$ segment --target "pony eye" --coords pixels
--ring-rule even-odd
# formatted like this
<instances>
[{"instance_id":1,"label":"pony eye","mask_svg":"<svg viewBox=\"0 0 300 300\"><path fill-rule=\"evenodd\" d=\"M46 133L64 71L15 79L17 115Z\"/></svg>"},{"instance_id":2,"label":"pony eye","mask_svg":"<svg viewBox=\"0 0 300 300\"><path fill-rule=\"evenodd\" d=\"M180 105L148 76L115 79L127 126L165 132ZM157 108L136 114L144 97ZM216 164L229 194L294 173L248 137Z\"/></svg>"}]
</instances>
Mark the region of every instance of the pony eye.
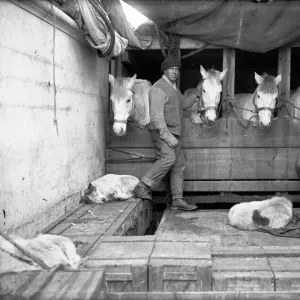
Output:
<instances>
[{"instance_id":1,"label":"pony eye","mask_svg":"<svg viewBox=\"0 0 300 300\"><path fill-rule=\"evenodd\" d=\"M206 93L205 89L203 89L203 92Z\"/></svg>"},{"instance_id":2,"label":"pony eye","mask_svg":"<svg viewBox=\"0 0 300 300\"><path fill-rule=\"evenodd\" d=\"M132 100L130 99L128 99L127 98L126 103L128 103Z\"/></svg>"},{"instance_id":3,"label":"pony eye","mask_svg":"<svg viewBox=\"0 0 300 300\"><path fill-rule=\"evenodd\" d=\"M258 98L260 98L260 95L257 95Z\"/></svg>"}]
</instances>

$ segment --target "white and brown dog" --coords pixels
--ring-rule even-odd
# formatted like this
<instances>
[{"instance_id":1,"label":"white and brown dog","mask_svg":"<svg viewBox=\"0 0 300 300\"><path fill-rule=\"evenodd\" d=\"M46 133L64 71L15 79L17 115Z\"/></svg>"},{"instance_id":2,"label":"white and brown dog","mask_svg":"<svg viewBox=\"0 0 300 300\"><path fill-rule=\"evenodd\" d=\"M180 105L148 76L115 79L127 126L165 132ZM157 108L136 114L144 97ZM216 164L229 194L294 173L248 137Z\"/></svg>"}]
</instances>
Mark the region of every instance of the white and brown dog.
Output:
<instances>
[{"instance_id":1,"label":"white and brown dog","mask_svg":"<svg viewBox=\"0 0 300 300\"><path fill-rule=\"evenodd\" d=\"M275 197L266 200L258 201L246 202L234 205L230 210L228 216L229 224L240 229L245 230L256 230L263 227L275 228L280 228L285 226L291 221L292 217L292 212L293 206L291 201L284 197Z\"/></svg>"},{"instance_id":2,"label":"white and brown dog","mask_svg":"<svg viewBox=\"0 0 300 300\"><path fill-rule=\"evenodd\" d=\"M130 175L125 175L107 174L90 183L87 188L81 191L81 202L88 204L95 203L102 204L102 203L114 200L126 200L133 196L132 192L136 185L138 184L139 180L138 178Z\"/></svg>"},{"instance_id":3,"label":"white and brown dog","mask_svg":"<svg viewBox=\"0 0 300 300\"><path fill-rule=\"evenodd\" d=\"M47 234L40 234L31 239L25 239L21 237L11 235L9 237L35 257L39 258L41 260L50 268L59 265L65 266L70 269L77 269L81 262L81 257L77 254L75 244L68 238L63 236ZM8 241L0 236L0 273L17 272L32 270L41 270L42 267L33 262L32 259L24 254ZM15 257L17 256L24 260L22 261Z\"/></svg>"}]
</instances>

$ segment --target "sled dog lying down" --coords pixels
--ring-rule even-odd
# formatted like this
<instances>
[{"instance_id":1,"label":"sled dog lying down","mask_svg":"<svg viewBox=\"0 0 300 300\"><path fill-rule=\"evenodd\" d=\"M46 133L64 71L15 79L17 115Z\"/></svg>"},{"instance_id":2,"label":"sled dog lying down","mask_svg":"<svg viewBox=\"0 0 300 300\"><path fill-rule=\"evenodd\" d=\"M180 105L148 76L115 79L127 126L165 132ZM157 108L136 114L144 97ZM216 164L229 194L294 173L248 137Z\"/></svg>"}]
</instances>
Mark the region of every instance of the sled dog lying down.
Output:
<instances>
[{"instance_id":1,"label":"sled dog lying down","mask_svg":"<svg viewBox=\"0 0 300 300\"><path fill-rule=\"evenodd\" d=\"M51 268L60 264L71 269L77 269L81 262L81 257L77 254L75 244L68 238L63 236L47 234L41 234L31 239L25 239L14 235L8 236L12 239L19 245L36 257L42 260L47 266ZM43 268L32 261L33 260L24 254L8 241L1 236L0 237L0 273L17 272L32 270L40 270ZM24 262L16 258L5 252L6 251L17 256L29 262L29 263Z\"/></svg>"},{"instance_id":2,"label":"sled dog lying down","mask_svg":"<svg viewBox=\"0 0 300 300\"><path fill-rule=\"evenodd\" d=\"M234 205L230 210L228 216L229 224L240 229L245 230L256 230L263 227L280 228L285 226L291 221L292 217L292 209L293 207L291 201L284 197L275 197L266 200L258 201L246 202Z\"/></svg>"},{"instance_id":3,"label":"sled dog lying down","mask_svg":"<svg viewBox=\"0 0 300 300\"><path fill-rule=\"evenodd\" d=\"M124 175L108 174L97 179L89 184L87 188L81 191L81 202L88 204L93 203L97 203L101 204L113 200L126 200L134 195L133 194L132 191L140 180L138 178L130 175Z\"/></svg>"}]
</instances>

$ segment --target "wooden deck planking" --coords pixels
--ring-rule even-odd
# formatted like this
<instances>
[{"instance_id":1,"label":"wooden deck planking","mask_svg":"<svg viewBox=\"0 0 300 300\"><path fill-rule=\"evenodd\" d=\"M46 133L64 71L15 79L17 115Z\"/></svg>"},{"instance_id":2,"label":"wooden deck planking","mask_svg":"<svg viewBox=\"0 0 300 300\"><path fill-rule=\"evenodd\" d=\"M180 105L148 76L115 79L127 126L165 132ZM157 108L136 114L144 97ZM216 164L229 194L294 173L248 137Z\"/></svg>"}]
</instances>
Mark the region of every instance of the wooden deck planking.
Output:
<instances>
[{"instance_id":1,"label":"wooden deck planking","mask_svg":"<svg viewBox=\"0 0 300 300\"><path fill-rule=\"evenodd\" d=\"M282 246L280 247L300 246L300 239L282 237L278 237L265 233L254 231L243 231L229 225L227 220L228 210L199 210L191 212L185 212L166 210L161 222L155 233L158 236L167 236L170 238L173 236L179 237L180 236L189 236L192 240L198 236L210 237L212 246L212 248L221 246L230 247L243 247L243 248L256 246L260 247L269 246Z\"/></svg>"}]
</instances>

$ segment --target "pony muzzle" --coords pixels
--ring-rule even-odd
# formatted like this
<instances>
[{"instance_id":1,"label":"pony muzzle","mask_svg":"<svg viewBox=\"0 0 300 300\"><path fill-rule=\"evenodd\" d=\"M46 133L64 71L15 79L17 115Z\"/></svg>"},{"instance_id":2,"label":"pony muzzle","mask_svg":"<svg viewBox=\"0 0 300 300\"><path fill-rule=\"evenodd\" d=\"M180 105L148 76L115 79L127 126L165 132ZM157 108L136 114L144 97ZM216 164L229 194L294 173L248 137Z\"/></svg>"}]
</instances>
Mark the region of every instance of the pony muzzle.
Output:
<instances>
[{"instance_id":1,"label":"pony muzzle","mask_svg":"<svg viewBox=\"0 0 300 300\"><path fill-rule=\"evenodd\" d=\"M259 127L262 129L266 129L270 127L272 121L273 115L273 110L268 108L263 108L258 111L259 121Z\"/></svg>"},{"instance_id":2,"label":"pony muzzle","mask_svg":"<svg viewBox=\"0 0 300 300\"><path fill-rule=\"evenodd\" d=\"M205 118L206 118L208 123L212 123L215 122L217 117L216 110L215 108L211 109L210 109L205 112Z\"/></svg>"},{"instance_id":3,"label":"pony muzzle","mask_svg":"<svg viewBox=\"0 0 300 300\"><path fill-rule=\"evenodd\" d=\"M113 128L114 133L119 136L124 136L122 135L126 134L127 124L127 120L124 120L114 119L114 123Z\"/></svg>"}]
</instances>

